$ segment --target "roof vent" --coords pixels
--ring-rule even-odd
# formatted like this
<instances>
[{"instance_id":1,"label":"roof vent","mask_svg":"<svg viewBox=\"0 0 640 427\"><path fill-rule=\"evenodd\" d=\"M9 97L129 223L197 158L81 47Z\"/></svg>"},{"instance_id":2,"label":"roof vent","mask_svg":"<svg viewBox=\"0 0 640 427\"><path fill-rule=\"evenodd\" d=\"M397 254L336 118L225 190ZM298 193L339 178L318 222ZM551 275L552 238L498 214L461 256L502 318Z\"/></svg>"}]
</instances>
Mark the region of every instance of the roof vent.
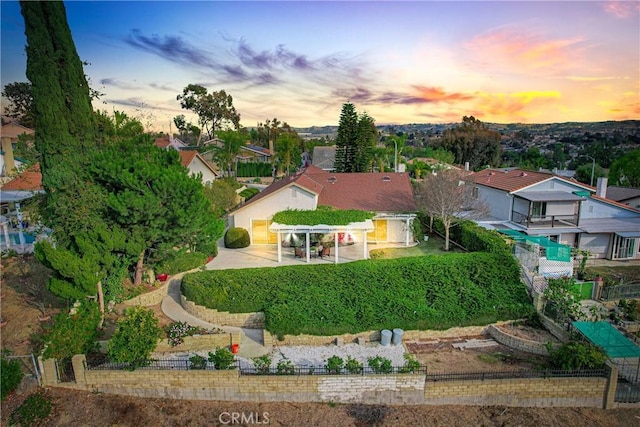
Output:
<instances>
[{"instance_id":1,"label":"roof vent","mask_svg":"<svg viewBox=\"0 0 640 427\"><path fill-rule=\"evenodd\" d=\"M495 175L495 172L492 171L488 173L488 176L492 176Z\"/></svg>"},{"instance_id":2,"label":"roof vent","mask_svg":"<svg viewBox=\"0 0 640 427\"><path fill-rule=\"evenodd\" d=\"M525 172L521 172L520 177L525 177L529 175Z\"/></svg>"},{"instance_id":3,"label":"roof vent","mask_svg":"<svg viewBox=\"0 0 640 427\"><path fill-rule=\"evenodd\" d=\"M334 184L337 180L337 178L333 176L332 176L328 178L327 177L327 181L332 184Z\"/></svg>"},{"instance_id":4,"label":"roof vent","mask_svg":"<svg viewBox=\"0 0 640 427\"><path fill-rule=\"evenodd\" d=\"M385 182L390 182L391 180L392 179L388 176L386 175L382 177L382 181Z\"/></svg>"}]
</instances>

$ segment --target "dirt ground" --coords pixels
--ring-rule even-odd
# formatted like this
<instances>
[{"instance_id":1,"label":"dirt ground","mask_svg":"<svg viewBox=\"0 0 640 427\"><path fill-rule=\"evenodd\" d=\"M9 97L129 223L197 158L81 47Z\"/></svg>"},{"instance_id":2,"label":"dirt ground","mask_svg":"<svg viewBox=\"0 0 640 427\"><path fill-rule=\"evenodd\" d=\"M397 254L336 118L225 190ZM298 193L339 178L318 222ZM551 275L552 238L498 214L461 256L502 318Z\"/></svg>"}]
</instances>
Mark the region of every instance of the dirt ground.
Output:
<instances>
[{"instance_id":1,"label":"dirt ground","mask_svg":"<svg viewBox=\"0 0 640 427\"><path fill-rule=\"evenodd\" d=\"M526 408L447 406L393 406L339 405L320 403L262 403L149 399L99 394L53 388L45 391L52 401L52 414L40 425L69 427L78 426L205 426L267 424L277 426L352 426L356 427L373 426L530 426L543 427L547 426L580 427L594 426L613 427L640 426L640 408L609 410L586 408ZM2 403L2 426L7 425L8 414L17 406L24 396L15 394ZM239 418L244 414L246 422L231 423L234 412Z\"/></svg>"}]
</instances>

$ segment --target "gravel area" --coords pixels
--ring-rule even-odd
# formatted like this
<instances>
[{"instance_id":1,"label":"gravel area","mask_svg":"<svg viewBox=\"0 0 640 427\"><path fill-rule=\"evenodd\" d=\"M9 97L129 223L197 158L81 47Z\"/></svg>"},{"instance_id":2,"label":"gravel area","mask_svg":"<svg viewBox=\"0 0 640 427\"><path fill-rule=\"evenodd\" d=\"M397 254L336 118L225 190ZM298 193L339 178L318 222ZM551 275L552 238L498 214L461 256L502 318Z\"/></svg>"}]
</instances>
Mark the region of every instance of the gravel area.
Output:
<instances>
[{"instance_id":1,"label":"gravel area","mask_svg":"<svg viewBox=\"0 0 640 427\"><path fill-rule=\"evenodd\" d=\"M272 361L271 366L276 367L279 361L283 359L289 359L294 366L321 368L326 365L326 360L332 356L339 356L345 360L350 357L359 361L365 366L367 366L367 358L380 356L391 360L393 366L404 366L405 362L404 355L406 351L403 345L396 345L382 346L376 343L364 345L353 344L322 346L285 346L274 348L270 354ZM165 360L188 359L195 354L199 354L207 359L209 351L200 351L196 352L189 352L166 354L162 356L158 355L152 357ZM253 368L254 366L252 360L238 357L240 367Z\"/></svg>"}]
</instances>

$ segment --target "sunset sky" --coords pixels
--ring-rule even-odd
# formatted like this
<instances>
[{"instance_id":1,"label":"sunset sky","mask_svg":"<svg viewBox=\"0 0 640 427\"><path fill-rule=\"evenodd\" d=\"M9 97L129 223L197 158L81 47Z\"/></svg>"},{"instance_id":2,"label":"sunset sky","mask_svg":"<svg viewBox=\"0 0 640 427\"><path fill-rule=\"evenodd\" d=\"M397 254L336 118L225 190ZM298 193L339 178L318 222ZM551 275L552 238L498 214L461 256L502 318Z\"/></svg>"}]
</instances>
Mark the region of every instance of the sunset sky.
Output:
<instances>
[{"instance_id":1,"label":"sunset sky","mask_svg":"<svg viewBox=\"0 0 640 427\"><path fill-rule=\"evenodd\" d=\"M380 125L388 124L460 122L463 115L472 115L488 123L538 123L640 119L640 1L522 1L306 2L219 2L209 1L65 2L69 24L81 59L90 63L85 69L92 86L106 94L95 108L126 111L151 123L155 131L168 131L172 117L186 113L175 98L187 84L196 83L215 91L224 89L233 99L243 126L250 127L275 117L295 127L337 125L342 105L350 100L359 112L367 112ZM1 84L25 80L26 64L24 26L18 2L1 1Z\"/></svg>"}]
</instances>

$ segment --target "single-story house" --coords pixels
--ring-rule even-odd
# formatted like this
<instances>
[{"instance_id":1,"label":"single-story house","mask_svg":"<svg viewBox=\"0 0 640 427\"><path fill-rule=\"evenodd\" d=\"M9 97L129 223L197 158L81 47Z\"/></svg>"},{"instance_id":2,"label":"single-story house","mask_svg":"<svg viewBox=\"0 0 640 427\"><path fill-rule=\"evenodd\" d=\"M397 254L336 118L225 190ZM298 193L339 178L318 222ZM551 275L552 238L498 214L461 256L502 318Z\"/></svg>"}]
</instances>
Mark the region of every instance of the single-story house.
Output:
<instances>
[{"instance_id":1,"label":"single-story house","mask_svg":"<svg viewBox=\"0 0 640 427\"><path fill-rule=\"evenodd\" d=\"M202 173L202 184L211 184L219 175L210 163L205 160L196 150L187 149L187 146L181 141L176 138L162 137L156 139L154 143L157 147L165 149L176 149L179 153L181 160L181 164L187 168L192 176Z\"/></svg>"},{"instance_id":2,"label":"single-story house","mask_svg":"<svg viewBox=\"0 0 640 427\"><path fill-rule=\"evenodd\" d=\"M252 144L246 143L245 145L240 147L240 154L235 158L240 162L250 162L267 163L271 162L272 153L269 149Z\"/></svg>"},{"instance_id":3,"label":"single-story house","mask_svg":"<svg viewBox=\"0 0 640 427\"><path fill-rule=\"evenodd\" d=\"M549 173L512 169L507 170L487 169L470 175L474 183L474 196L485 202L490 207L490 217L477 222L488 228L517 230L527 235L545 237L555 242L588 251L592 257L616 260L633 259L640 259L640 210L606 198L607 178L599 178L597 188L582 183Z\"/></svg>"},{"instance_id":4,"label":"single-story house","mask_svg":"<svg viewBox=\"0 0 640 427\"><path fill-rule=\"evenodd\" d=\"M315 146L313 150L312 157L312 165L326 171L334 171L335 169L334 162L335 164L335 157L336 149L335 145L333 146Z\"/></svg>"},{"instance_id":5,"label":"single-story house","mask_svg":"<svg viewBox=\"0 0 640 427\"><path fill-rule=\"evenodd\" d=\"M338 173L328 172L312 165L294 174L276 181L246 203L229 214L229 227L243 227L249 231L252 245L281 245L284 233L339 233L343 237L348 234L365 243L394 242L409 244L414 240L410 226L417 210L409 175L405 173ZM289 209L314 210L319 206L327 206L343 210L351 209L375 212L375 217L365 224L354 224L351 228L341 227L319 226L315 227L302 225L294 227L271 223L274 213Z\"/></svg>"}]
</instances>

